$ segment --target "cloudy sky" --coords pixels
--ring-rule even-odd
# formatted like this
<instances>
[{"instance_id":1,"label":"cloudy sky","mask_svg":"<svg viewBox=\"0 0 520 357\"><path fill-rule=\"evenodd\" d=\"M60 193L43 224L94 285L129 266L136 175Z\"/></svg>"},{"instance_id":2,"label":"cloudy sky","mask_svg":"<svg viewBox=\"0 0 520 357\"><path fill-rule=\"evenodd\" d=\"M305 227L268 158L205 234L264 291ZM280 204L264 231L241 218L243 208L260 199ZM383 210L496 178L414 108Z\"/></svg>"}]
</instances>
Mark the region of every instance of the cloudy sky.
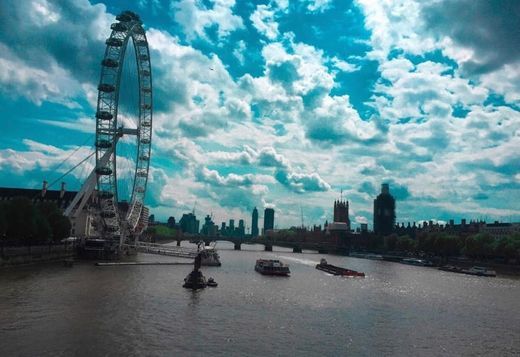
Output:
<instances>
[{"instance_id":1,"label":"cloudy sky","mask_svg":"<svg viewBox=\"0 0 520 357\"><path fill-rule=\"evenodd\" d=\"M313 0L290 1L180 0L142 0L132 2L146 29L151 53L154 89L153 153L146 203L159 218L177 217L195 207L198 217L212 212L217 223L230 218L249 220L252 207L275 206L277 227L300 225L302 211L306 225L332 220L332 202L342 194L350 201L350 216L354 226L372 220L373 200L383 182L388 182L397 201L397 221L442 220L455 219L520 220L520 1L446 0L429 1ZM127 1L49 0L1 0L0 5L0 103L1 107L0 186L38 188L44 178L51 182L89 154L94 143L94 118L101 61L114 17L128 6ZM78 189L93 163L87 162L65 178L69 189ZM121 157L120 171L130 170L131 163Z\"/></svg>"}]
</instances>

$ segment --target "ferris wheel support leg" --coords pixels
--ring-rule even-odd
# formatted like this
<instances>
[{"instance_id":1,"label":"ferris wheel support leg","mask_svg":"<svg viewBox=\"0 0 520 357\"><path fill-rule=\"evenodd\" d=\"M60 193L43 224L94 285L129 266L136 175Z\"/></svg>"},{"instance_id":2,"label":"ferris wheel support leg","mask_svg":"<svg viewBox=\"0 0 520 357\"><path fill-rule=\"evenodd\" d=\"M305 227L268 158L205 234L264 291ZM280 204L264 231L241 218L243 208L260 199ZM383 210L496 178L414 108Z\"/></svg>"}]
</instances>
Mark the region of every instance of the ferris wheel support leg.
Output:
<instances>
[{"instance_id":1,"label":"ferris wheel support leg","mask_svg":"<svg viewBox=\"0 0 520 357\"><path fill-rule=\"evenodd\" d=\"M81 211L86 203L90 197L95 187L97 175L96 177L95 167L83 185L80 191L76 195L70 204L66 209L64 213L65 217L74 217L77 213ZM108 150L102 157L100 161L100 165L105 165L108 161L114 150ZM80 204L75 212L77 212L72 216L72 211L78 203L80 199L82 199Z\"/></svg>"}]
</instances>

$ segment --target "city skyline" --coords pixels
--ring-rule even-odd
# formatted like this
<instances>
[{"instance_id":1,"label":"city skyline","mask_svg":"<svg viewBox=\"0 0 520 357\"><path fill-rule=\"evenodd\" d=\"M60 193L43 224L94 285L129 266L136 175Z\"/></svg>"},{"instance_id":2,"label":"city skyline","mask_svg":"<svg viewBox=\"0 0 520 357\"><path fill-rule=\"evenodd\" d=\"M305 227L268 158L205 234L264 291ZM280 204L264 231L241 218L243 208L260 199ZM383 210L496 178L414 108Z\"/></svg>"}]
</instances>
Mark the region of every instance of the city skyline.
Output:
<instances>
[{"instance_id":1,"label":"city skyline","mask_svg":"<svg viewBox=\"0 0 520 357\"><path fill-rule=\"evenodd\" d=\"M516 156L520 143L520 75L516 24L507 20L512 12L507 6L494 8L486 1L437 2L428 5L413 1L389 4L365 1L304 1L293 4L280 0L257 5L230 1L200 3L184 1L141 1L135 8L146 26L154 78L154 117L153 150L146 204L160 220L195 210L214 214L218 222L240 217L249 222L253 208L275 207L277 226L299 226L303 215L308 225L332 220L331 203L342 195L349 203L351 226L373 222L372 204L381 184L387 182L396 201L397 221L481 219L519 222L520 165ZM122 8L117 1L94 2L73 0L66 5L42 0L31 2L4 1L0 6L2 16L0 36L2 71L0 78L3 136L0 145L0 187L40 188L43 178L50 182L89 154L93 142L96 88L108 30ZM79 169L67 178L67 189L77 190L88 169ZM484 36L468 36L476 22ZM470 12L466 18L457 16L462 5ZM124 159L120 171L124 177Z\"/></svg>"}]
</instances>

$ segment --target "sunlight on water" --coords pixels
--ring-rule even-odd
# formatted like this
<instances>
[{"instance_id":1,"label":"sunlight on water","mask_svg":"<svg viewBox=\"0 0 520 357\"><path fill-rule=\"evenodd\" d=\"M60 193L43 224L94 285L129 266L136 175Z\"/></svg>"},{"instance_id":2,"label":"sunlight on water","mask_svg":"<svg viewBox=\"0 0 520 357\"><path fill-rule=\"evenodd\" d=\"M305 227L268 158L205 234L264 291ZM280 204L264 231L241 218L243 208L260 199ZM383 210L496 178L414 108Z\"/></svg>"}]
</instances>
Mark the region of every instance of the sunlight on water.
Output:
<instances>
[{"instance_id":1,"label":"sunlight on water","mask_svg":"<svg viewBox=\"0 0 520 357\"><path fill-rule=\"evenodd\" d=\"M183 289L180 285L192 266L146 266L96 267L90 262L77 263L72 269L56 265L22 268L9 272L0 272L0 336L2 340L2 355L198 355L367 355L518 355L520 351L520 316L512 311L518 311L520 291L518 281L500 277L489 279L441 272L435 269L410 266L387 262L318 254L297 254L275 247L275 252L264 252L261 246L245 246L249 250L235 251L230 243L218 242L223 267L202 267L205 277L214 277L219 284L217 288L194 292ZM260 258L277 259L290 264L291 276L286 278L264 276L254 271L255 260ZM323 256L331 264L366 272L367 278L348 279L327 274L314 267ZM137 261L188 261L180 258L140 254Z\"/></svg>"}]
</instances>

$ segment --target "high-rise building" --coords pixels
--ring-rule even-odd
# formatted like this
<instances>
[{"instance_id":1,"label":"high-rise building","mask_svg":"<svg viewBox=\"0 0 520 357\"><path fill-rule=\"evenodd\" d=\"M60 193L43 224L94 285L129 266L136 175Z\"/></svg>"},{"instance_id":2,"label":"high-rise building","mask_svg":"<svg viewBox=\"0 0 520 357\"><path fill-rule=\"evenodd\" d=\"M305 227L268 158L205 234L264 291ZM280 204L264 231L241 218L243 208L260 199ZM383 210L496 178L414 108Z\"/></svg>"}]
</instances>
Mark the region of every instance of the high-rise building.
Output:
<instances>
[{"instance_id":1,"label":"high-rise building","mask_svg":"<svg viewBox=\"0 0 520 357\"><path fill-rule=\"evenodd\" d=\"M240 218L237 230L237 235L242 238L245 236L245 227L244 220Z\"/></svg>"},{"instance_id":2,"label":"high-rise building","mask_svg":"<svg viewBox=\"0 0 520 357\"><path fill-rule=\"evenodd\" d=\"M199 232L199 220L196 219L196 217L193 213L189 213L187 214L183 214L179 222L182 232L187 233L194 234L198 234Z\"/></svg>"},{"instance_id":3,"label":"high-rise building","mask_svg":"<svg viewBox=\"0 0 520 357\"><path fill-rule=\"evenodd\" d=\"M263 230L264 234L266 234L268 230L273 230L274 228L274 209L272 208L266 208L264 211L264 225Z\"/></svg>"},{"instance_id":4,"label":"high-rise building","mask_svg":"<svg viewBox=\"0 0 520 357\"><path fill-rule=\"evenodd\" d=\"M382 186L381 192L374 201L374 210L373 214L374 218L374 231L376 234L387 235L392 233L394 229L396 216L395 213L395 201L394 197L390 193L389 188L389 184L385 183Z\"/></svg>"},{"instance_id":5,"label":"high-rise building","mask_svg":"<svg viewBox=\"0 0 520 357\"><path fill-rule=\"evenodd\" d=\"M212 217L208 214L205 218L205 222L203 225L200 233L203 235L210 236L215 236L217 231L218 227L212 220Z\"/></svg>"},{"instance_id":6,"label":"high-rise building","mask_svg":"<svg viewBox=\"0 0 520 357\"><path fill-rule=\"evenodd\" d=\"M342 223L346 223L349 230L350 230L349 209L349 202L347 201L343 201L339 200L334 202L334 222Z\"/></svg>"},{"instance_id":7,"label":"high-rise building","mask_svg":"<svg viewBox=\"0 0 520 357\"><path fill-rule=\"evenodd\" d=\"M258 222L258 211L256 207L253 209L252 216L252 224L251 233L252 237L256 237L259 235Z\"/></svg>"}]
</instances>

